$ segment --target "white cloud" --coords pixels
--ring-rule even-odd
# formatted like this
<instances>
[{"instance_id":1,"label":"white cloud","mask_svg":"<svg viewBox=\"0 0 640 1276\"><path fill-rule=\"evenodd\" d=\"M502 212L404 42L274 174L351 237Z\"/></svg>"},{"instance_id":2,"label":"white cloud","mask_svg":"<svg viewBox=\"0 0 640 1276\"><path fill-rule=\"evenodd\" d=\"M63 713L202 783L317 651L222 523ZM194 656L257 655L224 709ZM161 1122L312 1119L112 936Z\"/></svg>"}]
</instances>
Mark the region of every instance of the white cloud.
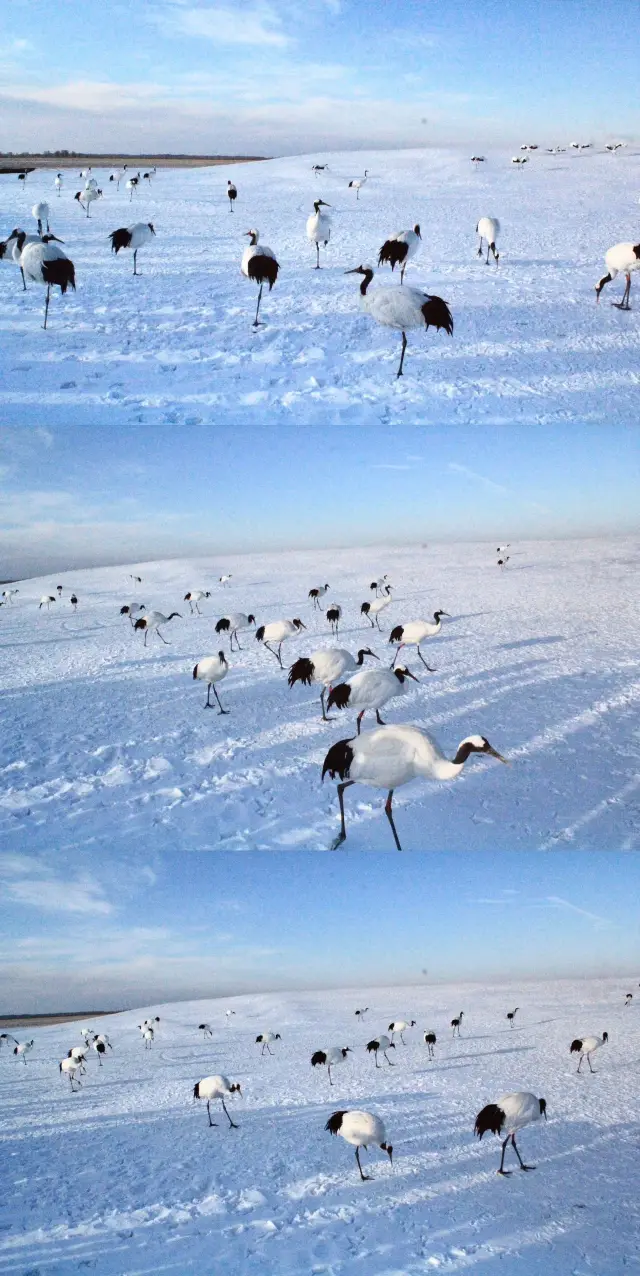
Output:
<instances>
[{"instance_id":1,"label":"white cloud","mask_svg":"<svg viewBox=\"0 0 640 1276\"><path fill-rule=\"evenodd\" d=\"M159 15L160 25L168 31L211 41L216 44L228 46L263 46L286 48L291 42L281 29L280 18L268 4L259 4L251 8L221 6L184 8L180 6L165 10Z\"/></svg>"},{"instance_id":2,"label":"white cloud","mask_svg":"<svg viewBox=\"0 0 640 1276\"><path fill-rule=\"evenodd\" d=\"M74 880L65 881L54 877L43 877L29 878L25 876L16 880L4 882L4 890L7 896L17 903L37 908L47 912L64 912L107 915L113 911L112 905L105 899L102 888L95 880L88 876L82 876Z\"/></svg>"}]
</instances>

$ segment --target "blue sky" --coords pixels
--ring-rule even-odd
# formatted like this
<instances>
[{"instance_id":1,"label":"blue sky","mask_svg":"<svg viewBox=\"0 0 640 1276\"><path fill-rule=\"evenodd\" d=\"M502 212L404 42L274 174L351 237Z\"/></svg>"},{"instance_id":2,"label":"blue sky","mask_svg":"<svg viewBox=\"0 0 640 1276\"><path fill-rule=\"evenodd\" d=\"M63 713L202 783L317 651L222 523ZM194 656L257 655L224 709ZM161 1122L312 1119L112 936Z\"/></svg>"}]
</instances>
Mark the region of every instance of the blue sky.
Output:
<instances>
[{"instance_id":1,"label":"blue sky","mask_svg":"<svg viewBox=\"0 0 640 1276\"><path fill-rule=\"evenodd\" d=\"M121 0L51 0L44 19L41 0L23 0L18 7L3 0L0 51L0 148L7 150L47 147L279 154L325 148L458 142L484 146L528 140L551 144L574 135L596 139L615 134L630 138L640 131L635 59L628 53L640 43L640 10L633 0L483 0L377 0L146 0L134 10Z\"/></svg>"},{"instance_id":2,"label":"blue sky","mask_svg":"<svg viewBox=\"0 0 640 1276\"><path fill-rule=\"evenodd\" d=\"M238 430L189 427L188 436L170 425L115 431L99 428L0 428L0 576L6 578L76 567L210 553L212 544L224 553L283 548L420 543L426 540L483 540L629 533L639 530L640 457L636 427L608 429L593 427L509 427L405 429L372 424L362 431L242 428L242 447Z\"/></svg>"},{"instance_id":3,"label":"blue sky","mask_svg":"<svg viewBox=\"0 0 640 1276\"><path fill-rule=\"evenodd\" d=\"M363 986L379 983L521 978L570 975L640 975L640 856L582 853L365 855L361 854L188 854L86 863L58 852L48 858L7 854L0 859L0 884L6 905L0 941L0 1012L123 1007L153 1001L292 987Z\"/></svg>"}]
</instances>

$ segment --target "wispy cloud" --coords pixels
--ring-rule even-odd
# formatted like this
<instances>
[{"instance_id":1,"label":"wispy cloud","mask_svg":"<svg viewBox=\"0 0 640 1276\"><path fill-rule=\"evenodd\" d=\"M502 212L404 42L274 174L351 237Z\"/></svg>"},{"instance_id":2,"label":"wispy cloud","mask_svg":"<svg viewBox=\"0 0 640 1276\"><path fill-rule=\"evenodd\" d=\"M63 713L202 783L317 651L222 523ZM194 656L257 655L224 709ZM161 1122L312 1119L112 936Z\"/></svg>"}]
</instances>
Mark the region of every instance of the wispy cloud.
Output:
<instances>
[{"instance_id":1,"label":"wispy cloud","mask_svg":"<svg viewBox=\"0 0 640 1276\"><path fill-rule=\"evenodd\" d=\"M519 500L525 505L545 514L551 512L543 505L528 498L524 498L514 490L478 472L463 464L453 462L449 462L447 467L449 471L460 474L469 479L500 495L514 497Z\"/></svg>"},{"instance_id":2,"label":"wispy cloud","mask_svg":"<svg viewBox=\"0 0 640 1276\"><path fill-rule=\"evenodd\" d=\"M595 923L597 928L607 927L612 924L610 920L603 917L570 902L561 897L555 896L547 896L545 902L550 906L556 909L570 912L581 916Z\"/></svg>"},{"instance_id":3,"label":"wispy cloud","mask_svg":"<svg viewBox=\"0 0 640 1276\"><path fill-rule=\"evenodd\" d=\"M208 40L215 44L227 46L263 46L281 48L289 46L292 42L282 29L280 17L269 4L258 4L249 8L225 6L197 7L183 7L176 4L157 13L157 20L163 28L184 35Z\"/></svg>"},{"instance_id":4,"label":"wispy cloud","mask_svg":"<svg viewBox=\"0 0 640 1276\"><path fill-rule=\"evenodd\" d=\"M42 876L32 877L23 876L4 882L4 890L7 896L16 903L36 908L48 912L62 912L107 915L113 912L113 907L105 897L101 885L89 876L81 876L73 880L63 880L58 878Z\"/></svg>"}]
</instances>

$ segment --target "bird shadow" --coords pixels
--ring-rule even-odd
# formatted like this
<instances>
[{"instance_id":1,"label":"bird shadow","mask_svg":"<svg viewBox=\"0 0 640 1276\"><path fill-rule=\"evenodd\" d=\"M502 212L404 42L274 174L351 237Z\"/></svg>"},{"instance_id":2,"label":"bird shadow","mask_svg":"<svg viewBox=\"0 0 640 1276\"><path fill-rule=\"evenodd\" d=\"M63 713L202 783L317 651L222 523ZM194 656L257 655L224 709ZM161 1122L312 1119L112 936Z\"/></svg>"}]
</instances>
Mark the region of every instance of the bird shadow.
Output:
<instances>
[{"instance_id":1,"label":"bird shadow","mask_svg":"<svg viewBox=\"0 0 640 1276\"><path fill-rule=\"evenodd\" d=\"M521 648L525 648L537 645L562 643L566 641L566 636L560 635L548 635L548 636L524 639L508 643L499 644L496 649L499 650L516 650Z\"/></svg>"}]
</instances>

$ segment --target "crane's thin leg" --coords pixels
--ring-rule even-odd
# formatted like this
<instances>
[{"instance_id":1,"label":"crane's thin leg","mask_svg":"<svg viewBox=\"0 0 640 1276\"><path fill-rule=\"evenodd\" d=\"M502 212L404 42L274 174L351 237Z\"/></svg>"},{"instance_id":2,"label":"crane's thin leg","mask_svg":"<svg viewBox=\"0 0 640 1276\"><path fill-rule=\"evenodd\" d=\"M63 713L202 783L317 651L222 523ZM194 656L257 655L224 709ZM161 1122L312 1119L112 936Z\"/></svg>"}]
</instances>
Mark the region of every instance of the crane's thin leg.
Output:
<instances>
[{"instance_id":1,"label":"crane's thin leg","mask_svg":"<svg viewBox=\"0 0 640 1276\"><path fill-rule=\"evenodd\" d=\"M626 273L626 285L622 300L620 303L613 303L617 308L625 310L630 309L629 300L631 281L630 273Z\"/></svg>"},{"instance_id":2,"label":"crane's thin leg","mask_svg":"<svg viewBox=\"0 0 640 1276\"><path fill-rule=\"evenodd\" d=\"M327 721L331 720L330 717L327 717L324 697L325 695L325 687L323 686L321 691L321 695L322 717L323 721Z\"/></svg>"},{"instance_id":3,"label":"crane's thin leg","mask_svg":"<svg viewBox=\"0 0 640 1276\"><path fill-rule=\"evenodd\" d=\"M46 331L47 325L48 311L49 307L50 297L50 285L48 285L47 290L44 320L43 327Z\"/></svg>"},{"instance_id":4,"label":"crane's thin leg","mask_svg":"<svg viewBox=\"0 0 640 1276\"><path fill-rule=\"evenodd\" d=\"M328 1073L330 1085L331 1087L333 1084L331 1076L331 1066L327 1064L328 1068Z\"/></svg>"},{"instance_id":5,"label":"crane's thin leg","mask_svg":"<svg viewBox=\"0 0 640 1276\"><path fill-rule=\"evenodd\" d=\"M198 615L202 615L202 614L199 609L199 608L197 601L195 605L196 611L196 612Z\"/></svg>"},{"instance_id":6,"label":"crane's thin leg","mask_svg":"<svg viewBox=\"0 0 640 1276\"><path fill-rule=\"evenodd\" d=\"M417 649L417 653L422 662L426 669L430 672L435 672L436 670L430 667L424 659L420 650L420 646L418 644Z\"/></svg>"},{"instance_id":7,"label":"crane's thin leg","mask_svg":"<svg viewBox=\"0 0 640 1276\"><path fill-rule=\"evenodd\" d=\"M271 1051L269 1043L267 1043L267 1049L269 1054L272 1055L273 1055L274 1052Z\"/></svg>"},{"instance_id":8,"label":"crane's thin leg","mask_svg":"<svg viewBox=\"0 0 640 1276\"><path fill-rule=\"evenodd\" d=\"M20 271L22 279L23 286L23 290L26 291L26 283L23 269L20 265Z\"/></svg>"},{"instance_id":9,"label":"crane's thin leg","mask_svg":"<svg viewBox=\"0 0 640 1276\"><path fill-rule=\"evenodd\" d=\"M577 1074L581 1072L581 1067L583 1059L583 1055L580 1055L580 1058L577 1070Z\"/></svg>"},{"instance_id":10,"label":"crane's thin leg","mask_svg":"<svg viewBox=\"0 0 640 1276\"><path fill-rule=\"evenodd\" d=\"M166 641L160 633L159 629L156 629L156 633L158 637L162 640L165 645L171 645L167 639Z\"/></svg>"},{"instance_id":11,"label":"crane's thin leg","mask_svg":"<svg viewBox=\"0 0 640 1276\"><path fill-rule=\"evenodd\" d=\"M482 246L483 240L481 236L480 238L480 242L477 254L478 256L482 256L483 252L483 248Z\"/></svg>"},{"instance_id":12,"label":"crane's thin leg","mask_svg":"<svg viewBox=\"0 0 640 1276\"><path fill-rule=\"evenodd\" d=\"M361 1179L363 1181L371 1180L371 1176L365 1175L363 1172L359 1156L359 1149L360 1148L356 1147L355 1152L356 1159L360 1173Z\"/></svg>"},{"instance_id":13,"label":"crane's thin leg","mask_svg":"<svg viewBox=\"0 0 640 1276\"><path fill-rule=\"evenodd\" d=\"M144 645L146 648L147 644L148 630L146 629L145 628L144 635Z\"/></svg>"},{"instance_id":14,"label":"crane's thin leg","mask_svg":"<svg viewBox=\"0 0 640 1276\"><path fill-rule=\"evenodd\" d=\"M346 839L345 815L344 808L344 790L352 785L355 781L347 781L337 786L337 790L339 802L341 821L341 828L339 836L335 839L331 846L331 850L337 849Z\"/></svg>"},{"instance_id":15,"label":"crane's thin leg","mask_svg":"<svg viewBox=\"0 0 640 1276\"><path fill-rule=\"evenodd\" d=\"M370 615L367 615L367 619L368 619L370 624L372 628L376 626L374 626L374 622L371 618Z\"/></svg>"},{"instance_id":16,"label":"crane's thin leg","mask_svg":"<svg viewBox=\"0 0 640 1276\"><path fill-rule=\"evenodd\" d=\"M226 1107L223 1097L221 1095L221 1101L223 1109L228 1118L230 1124L230 1128L234 1128L236 1129L240 1127L234 1123L231 1118Z\"/></svg>"},{"instance_id":17,"label":"crane's thin leg","mask_svg":"<svg viewBox=\"0 0 640 1276\"><path fill-rule=\"evenodd\" d=\"M404 275L406 267L406 263L402 266L401 270L400 279L401 285L403 285L404 279Z\"/></svg>"},{"instance_id":18,"label":"crane's thin leg","mask_svg":"<svg viewBox=\"0 0 640 1276\"><path fill-rule=\"evenodd\" d=\"M274 656L279 662L281 668L283 668L279 650L277 653L265 640L264 645Z\"/></svg>"},{"instance_id":19,"label":"crane's thin leg","mask_svg":"<svg viewBox=\"0 0 640 1276\"><path fill-rule=\"evenodd\" d=\"M389 1059L387 1053L386 1055L386 1051L384 1051L384 1056L388 1065L391 1066L395 1066L395 1064Z\"/></svg>"},{"instance_id":20,"label":"crane's thin leg","mask_svg":"<svg viewBox=\"0 0 640 1276\"><path fill-rule=\"evenodd\" d=\"M215 697L219 707L219 715L225 715L229 713L229 711L223 709L215 685L213 687Z\"/></svg>"},{"instance_id":21,"label":"crane's thin leg","mask_svg":"<svg viewBox=\"0 0 640 1276\"><path fill-rule=\"evenodd\" d=\"M214 1126L218 1123L214 1123L211 1119L210 1106L210 1100L208 1100L207 1103L207 1109L209 1121L209 1127L213 1127Z\"/></svg>"},{"instance_id":22,"label":"crane's thin leg","mask_svg":"<svg viewBox=\"0 0 640 1276\"><path fill-rule=\"evenodd\" d=\"M380 1066L378 1063L378 1053L376 1050L374 1053L375 1060L375 1064L376 1068L380 1068Z\"/></svg>"},{"instance_id":23,"label":"crane's thin leg","mask_svg":"<svg viewBox=\"0 0 640 1276\"><path fill-rule=\"evenodd\" d=\"M537 1167L528 1165L523 1162L516 1144L515 1139L515 1135L512 1133L511 1138L513 1148L517 1155L520 1167L523 1171L527 1171L535 1169Z\"/></svg>"},{"instance_id":24,"label":"crane's thin leg","mask_svg":"<svg viewBox=\"0 0 640 1276\"><path fill-rule=\"evenodd\" d=\"M137 248L134 252L133 256L134 268L133 273L135 276L138 272L137 271Z\"/></svg>"},{"instance_id":25,"label":"crane's thin leg","mask_svg":"<svg viewBox=\"0 0 640 1276\"><path fill-rule=\"evenodd\" d=\"M316 241L317 263L315 269L320 269L319 254L319 241Z\"/></svg>"},{"instance_id":26,"label":"crane's thin leg","mask_svg":"<svg viewBox=\"0 0 640 1276\"><path fill-rule=\"evenodd\" d=\"M377 710L376 708L376 719L378 724L382 726L386 725L386 723L381 719L378 708Z\"/></svg>"},{"instance_id":27,"label":"crane's thin leg","mask_svg":"<svg viewBox=\"0 0 640 1276\"><path fill-rule=\"evenodd\" d=\"M260 322L258 318L259 311L263 288L263 284L261 284L259 290L257 304L256 313L253 325L254 328L260 326Z\"/></svg>"},{"instance_id":28,"label":"crane's thin leg","mask_svg":"<svg viewBox=\"0 0 640 1276\"><path fill-rule=\"evenodd\" d=\"M404 1040L403 1034L401 1031L400 1036L401 1040L403 1045L407 1045L406 1044Z\"/></svg>"},{"instance_id":29,"label":"crane's thin leg","mask_svg":"<svg viewBox=\"0 0 640 1276\"><path fill-rule=\"evenodd\" d=\"M594 1071L591 1064L590 1057L588 1054L587 1057L590 1071L593 1075Z\"/></svg>"},{"instance_id":30,"label":"crane's thin leg","mask_svg":"<svg viewBox=\"0 0 640 1276\"><path fill-rule=\"evenodd\" d=\"M385 804L385 812L391 826L396 846L399 852L402 850L394 823L392 811L392 807L393 789L390 789L387 800Z\"/></svg>"},{"instance_id":31,"label":"crane's thin leg","mask_svg":"<svg viewBox=\"0 0 640 1276\"><path fill-rule=\"evenodd\" d=\"M401 358L399 368L397 374L397 378L403 375L403 365L407 342L406 334L403 330L402 335L402 347Z\"/></svg>"},{"instance_id":32,"label":"crane's thin leg","mask_svg":"<svg viewBox=\"0 0 640 1276\"><path fill-rule=\"evenodd\" d=\"M489 263L490 246L488 242L487 246L487 250L486 263L484 264L489 264Z\"/></svg>"},{"instance_id":33,"label":"crane's thin leg","mask_svg":"<svg viewBox=\"0 0 640 1276\"><path fill-rule=\"evenodd\" d=\"M512 1172L504 1170L504 1163L506 1148L509 1142L511 1136L509 1134L502 1144L502 1155L499 1169L497 1173L505 1176L509 1176Z\"/></svg>"},{"instance_id":34,"label":"crane's thin leg","mask_svg":"<svg viewBox=\"0 0 640 1276\"><path fill-rule=\"evenodd\" d=\"M366 710L362 710L357 717L357 734L359 735L361 732L361 722Z\"/></svg>"}]
</instances>

